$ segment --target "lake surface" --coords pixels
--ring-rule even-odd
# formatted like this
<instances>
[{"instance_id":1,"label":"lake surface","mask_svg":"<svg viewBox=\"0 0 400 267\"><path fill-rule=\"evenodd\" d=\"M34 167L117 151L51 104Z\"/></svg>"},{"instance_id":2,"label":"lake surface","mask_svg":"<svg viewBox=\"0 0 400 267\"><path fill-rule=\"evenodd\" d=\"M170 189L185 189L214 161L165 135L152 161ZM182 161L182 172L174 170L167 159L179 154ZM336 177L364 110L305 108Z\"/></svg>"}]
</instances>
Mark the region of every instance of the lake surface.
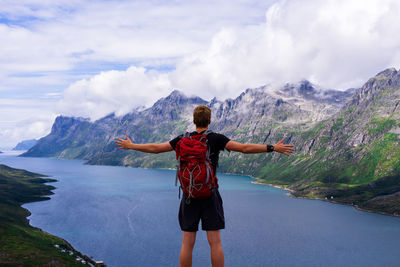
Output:
<instances>
[{"instance_id":1,"label":"lake surface","mask_svg":"<svg viewBox=\"0 0 400 267\"><path fill-rule=\"evenodd\" d=\"M51 184L57 188L49 201L30 203L23 206L33 212L29 218L32 225L68 240L77 250L98 260L104 260L107 266L178 266L178 258L181 242L181 233L177 218L179 201L177 189L174 185L175 171L166 170L140 169L120 167L83 165L83 161L45 158L21 158L5 153L0 155L0 163L48 175L59 181ZM224 203L226 222L226 229L221 233L227 266L400 266L400 219L372 213L358 211L348 206L333 204L323 201L291 198L281 189L251 183L252 179L246 176L226 175L219 174L220 190ZM209 258L209 250L205 232L199 231L193 255L193 266L211 266Z\"/></svg>"}]
</instances>

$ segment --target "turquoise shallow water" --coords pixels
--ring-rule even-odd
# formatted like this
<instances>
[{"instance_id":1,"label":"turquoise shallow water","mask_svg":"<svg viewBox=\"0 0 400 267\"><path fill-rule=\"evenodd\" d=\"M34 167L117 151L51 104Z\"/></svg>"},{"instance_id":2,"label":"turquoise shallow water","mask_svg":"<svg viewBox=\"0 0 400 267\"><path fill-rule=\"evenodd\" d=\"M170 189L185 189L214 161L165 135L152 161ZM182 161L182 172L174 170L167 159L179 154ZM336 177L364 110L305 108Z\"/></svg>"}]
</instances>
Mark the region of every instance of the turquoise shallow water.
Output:
<instances>
[{"instance_id":1,"label":"turquoise shallow water","mask_svg":"<svg viewBox=\"0 0 400 267\"><path fill-rule=\"evenodd\" d=\"M178 266L178 257L181 241L181 235L177 218L179 201L177 189L174 185L174 171L86 165L81 161L44 158L21 158L6 153L0 155L0 162L9 166L49 175L59 181L51 185L58 187L49 201L30 203L23 206L33 212L29 218L32 225L68 240L75 248L97 260L104 260L108 266ZM351 207L314 200L297 199L286 196L285 191L276 188L249 183L253 180L247 176L225 175L220 174L220 192L224 201L226 221L226 229L222 231L222 237L226 260L226 266L400 266L400 219L377 214L358 211ZM204 232L199 232L194 251L193 266L210 266L208 246Z\"/></svg>"}]
</instances>

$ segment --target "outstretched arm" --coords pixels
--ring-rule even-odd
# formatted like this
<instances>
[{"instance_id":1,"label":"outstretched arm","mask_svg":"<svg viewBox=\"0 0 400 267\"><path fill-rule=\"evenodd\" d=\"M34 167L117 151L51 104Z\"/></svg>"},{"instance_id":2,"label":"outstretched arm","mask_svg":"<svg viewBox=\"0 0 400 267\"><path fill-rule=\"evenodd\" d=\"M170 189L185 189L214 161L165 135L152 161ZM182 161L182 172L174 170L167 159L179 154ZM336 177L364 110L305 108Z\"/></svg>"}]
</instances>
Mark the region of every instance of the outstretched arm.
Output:
<instances>
[{"instance_id":1,"label":"outstretched arm","mask_svg":"<svg viewBox=\"0 0 400 267\"><path fill-rule=\"evenodd\" d=\"M148 143L150 144L136 144L132 142L128 135L126 135L126 140L119 138L118 137L116 142L115 140L116 145L120 147L117 149L130 149L148 153L159 153L171 151L173 150L169 142L162 143L158 144Z\"/></svg>"},{"instance_id":2,"label":"outstretched arm","mask_svg":"<svg viewBox=\"0 0 400 267\"><path fill-rule=\"evenodd\" d=\"M241 152L246 154L267 152L267 147L266 145L254 144L244 144L232 141L230 141L226 144L225 148L229 150L234 151ZM273 146L273 151L284 154L284 155L288 156L292 153L294 152L294 146L292 145L283 144L284 140L284 138L274 145Z\"/></svg>"}]
</instances>

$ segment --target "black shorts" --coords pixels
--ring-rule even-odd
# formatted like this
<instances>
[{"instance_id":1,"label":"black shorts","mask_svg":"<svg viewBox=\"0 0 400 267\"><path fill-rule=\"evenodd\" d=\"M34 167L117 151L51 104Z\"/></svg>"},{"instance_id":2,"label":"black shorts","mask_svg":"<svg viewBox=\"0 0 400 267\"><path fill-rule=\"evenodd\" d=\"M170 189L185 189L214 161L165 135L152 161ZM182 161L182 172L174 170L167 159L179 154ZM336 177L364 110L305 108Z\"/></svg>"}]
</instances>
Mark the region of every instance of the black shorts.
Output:
<instances>
[{"instance_id":1,"label":"black shorts","mask_svg":"<svg viewBox=\"0 0 400 267\"><path fill-rule=\"evenodd\" d=\"M184 193L180 204L179 215L179 223L182 231L194 232L198 231L198 225L201 218L202 224L202 230L206 231L211 230L219 230L225 228L225 223L223 207L223 201L217 189L209 198L203 199L190 199L189 205L186 202L187 197Z\"/></svg>"}]
</instances>

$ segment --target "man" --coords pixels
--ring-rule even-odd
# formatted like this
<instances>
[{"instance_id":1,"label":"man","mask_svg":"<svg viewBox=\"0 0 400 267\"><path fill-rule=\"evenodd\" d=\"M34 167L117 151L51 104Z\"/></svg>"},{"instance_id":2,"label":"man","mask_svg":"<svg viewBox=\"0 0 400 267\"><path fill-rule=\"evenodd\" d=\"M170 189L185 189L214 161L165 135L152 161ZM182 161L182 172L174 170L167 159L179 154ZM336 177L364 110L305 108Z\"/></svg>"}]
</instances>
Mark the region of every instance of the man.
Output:
<instances>
[{"instance_id":1,"label":"man","mask_svg":"<svg viewBox=\"0 0 400 267\"><path fill-rule=\"evenodd\" d=\"M183 232L183 241L179 261L181 267L190 267L192 264L192 253L196 238L196 234L200 218L202 222L202 229L206 231L211 253L211 262L213 267L220 267L224 266L224 256L220 236L220 229L225 229L225 223L221 196L217 189L209 198L203 199L191 199L191 201L185 201L188 196L184 194L180 204L179 217L180 226ZM283 144L284 138L275 145L243 144L232 141L224 135L216 133L208 133L207 140L210 151L210 158L212 167L215 174L218 164L219 152L225 149L245 153L262 153L275 151L288 156L294 151L293 145L289 145ZM174 150L182 135L177 137L171 141L159 144L134 144L126 134L126 140L117 137L116 145L121 149L131 149L148 153L160 153ZM189 134L196 135L204 133L208 128L211 121L211 111L207 106L201 105L194 108L193 121L197 130Z\"/></svg>"}]
</instances>

